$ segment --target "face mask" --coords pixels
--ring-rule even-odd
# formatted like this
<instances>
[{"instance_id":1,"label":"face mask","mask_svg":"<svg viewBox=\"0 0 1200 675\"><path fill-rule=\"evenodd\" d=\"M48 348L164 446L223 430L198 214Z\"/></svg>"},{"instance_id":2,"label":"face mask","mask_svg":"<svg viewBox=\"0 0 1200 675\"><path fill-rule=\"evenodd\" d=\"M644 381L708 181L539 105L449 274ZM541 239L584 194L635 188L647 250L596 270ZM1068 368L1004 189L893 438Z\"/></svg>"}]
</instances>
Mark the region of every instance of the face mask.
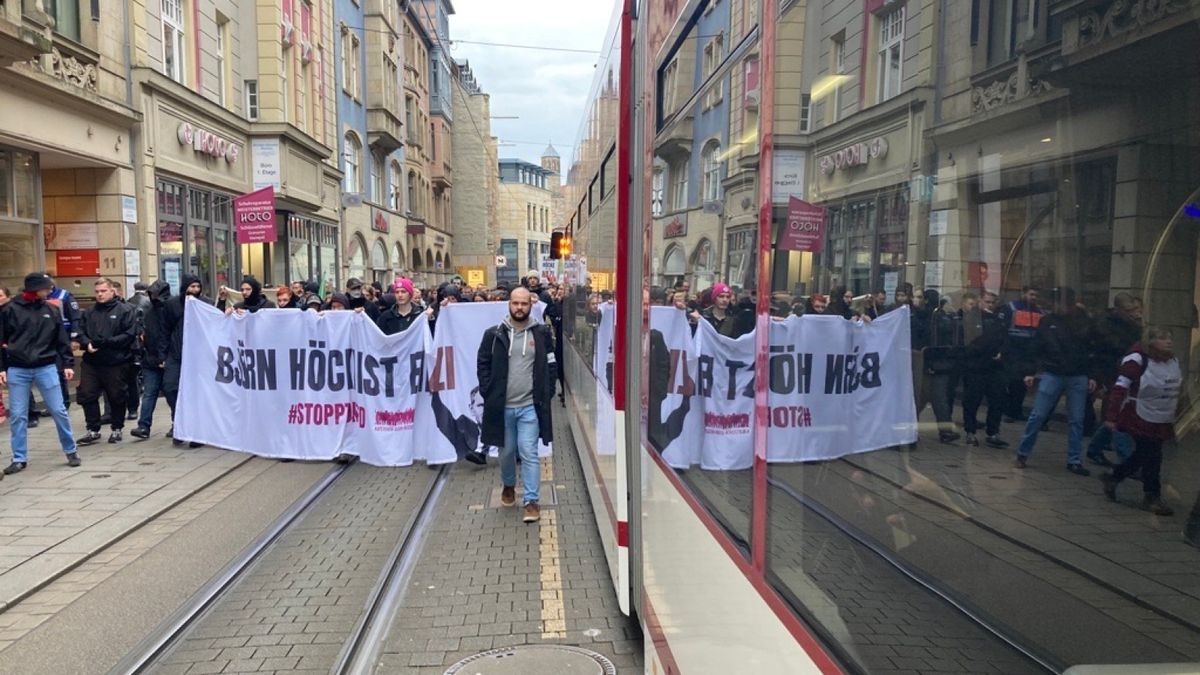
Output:
<instances>
[{"instance_id":1,"label":"face mask","mask_svg":"<svg viewBox=\"0 0 1200 675\"><path fill-rule=\"evenodd\" d=\"M361 298L363 294L361 290L357 289L349 291L349 296L353 298Z\"/></svg>"}]
</instances>

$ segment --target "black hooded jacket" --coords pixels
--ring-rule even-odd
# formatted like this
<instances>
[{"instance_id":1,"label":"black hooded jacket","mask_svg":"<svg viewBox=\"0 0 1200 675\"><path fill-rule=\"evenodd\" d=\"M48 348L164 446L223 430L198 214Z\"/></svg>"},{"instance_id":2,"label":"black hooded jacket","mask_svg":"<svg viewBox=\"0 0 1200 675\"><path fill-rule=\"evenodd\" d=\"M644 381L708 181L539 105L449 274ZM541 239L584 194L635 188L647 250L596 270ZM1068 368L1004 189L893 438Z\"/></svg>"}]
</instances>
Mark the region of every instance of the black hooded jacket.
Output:
<instances>
[{"instance_id":1,"label":"black hooded jacket","mask_svg":"<svg viewBox=\"0 0 1200 675\"><path fill-rule=\"evenodd\" d=\"M180 364L182 360L183 336L184 332L185 304L187 297L186 289L193 283L200 283L202 291L197 299L210 305L214 304L212 298L203 295L203 283L198 276L187 274L181 278L181 295L171 297L164 303L163 312L163 329L165 334L169 336L169 345L166 359Z\"/></svg>"},{"instance_id":2,"label":"black hooded jacket","mask_svg":"<svg viewBox=\"0 0 1200 675\"><path fill-rule=\"evenodd\" d=\"M149 305L141 314L138 330L145 352L144 363L152 367L156 367L165 362L170 345L170 334L163 327L166 304L170 298L170 286L166 281L159 279L152 283L147 293L149 300Z\"/></svg>"},{"instance_id":3,"label":"black hooded jacket","mask_svg":"<svg viewBox=\"0 0 1200 675\"><path fill-rule=\"evenodd\" d=\"M27 300L19 294L0 310L0 345L5 346L0 351L0 369L7 371L8 367L36 368L61 362L62 368L74 368L74 359L70 346L70 339L59 308L41 299Z\"/></svg>"},{"instance_id":4,"label":"black hooded jacket","mask_svg":"<svg viewBox=\"0 0 1200 675\"><path fill-rule=\"evenodd\" d=\"M409 313L401 315L398 310L398 305L394 304L382 313L375 323L386 336L400 333L408 329L424 311L422 307L415 303L410 303Z\"/></svg>"},{"instance_id":5,"label":"black hooded jacket","mask_svg":"<svg viewBox=\"0 0 1200 675\"><path fill-rule=\"evenodd\" d=\"M251 287L252 291L249 297L245 297L235 305L235 308L244 310L250 313L254 313L262 309L275 307L262 293L262 284L254 276L247 276L243 278L242 283L247 284ZM217 303L217 308L224 311L227 305L226 299L222 299Z\"/></svg>"},{"instance_id":6,"label":"black hooded jacket","mask_svg":"<svg viewBox=\"0 0 1200 675\"><path fill-rule=\"evenodd\" d=\"M488 328L483 334L477 357L477 368L480 394L484 402L481 438L483 444L501 447L505 444L505 430L504 413L506 401L508 378L509 352L511 341L511 329L507 319L500 324ZM551 405L556 385L556 361L554 353L554 342L551 328L544 324L531 323L529 330L534 340L535 354L533 373L533 399L539 427L539 436L546 444L553 440Z\"/></svg>"},{"instance_id":7,"label":"black hooded jacket","mask_svg":"<svg viewBox=\"0 0 1200 675\"><path fill-rule=\"evenodd\" d=\"M83 313L78 325L78 341L85 352L83 359L85 363L94 366L116 366L131 363L134 355L133 350L136 343L136 311L131 305L114 298L106 303L97 303ZM93 353L88 351L89 345L97 350Z\"/></svg>"},{"instance_id":8,"label":"black hooded jacket","mask_svg":"<svg viewBox=\"0 0 1200 675\"><path fill-rule=\"evenodd\" d=\"M347 293L346 298L349 304L345 306L351 310L362 308L373 322L378 320L380 313L378 304L370 301L361 293L361 288L360 293L358 297L354 297Z\"/></svg>"}]
</instances>

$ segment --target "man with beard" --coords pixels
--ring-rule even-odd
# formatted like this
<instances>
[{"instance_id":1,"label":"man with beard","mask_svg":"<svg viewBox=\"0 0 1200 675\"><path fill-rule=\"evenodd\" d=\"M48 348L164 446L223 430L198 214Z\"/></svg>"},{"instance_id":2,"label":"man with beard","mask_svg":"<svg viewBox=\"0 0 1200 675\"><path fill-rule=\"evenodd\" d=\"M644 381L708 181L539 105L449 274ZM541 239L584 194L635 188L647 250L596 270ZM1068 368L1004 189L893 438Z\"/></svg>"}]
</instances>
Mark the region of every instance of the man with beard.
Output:
<instances>
[{"instance_id":1,"label":"man with beard","mask_svg":"<svg viewBox=\"0 0 1200 675\"><path fill-rule=\"evenodd\" d=\"M10 426L13 461L2 473L9 476L27 468L27 415L32 386L36 385L56 425L61 446L71 467L81 466L59 383L58 364L63 365L63 373L67 380L72 379L74 362L67 330L58 306L46 302L53 285L47 275L36 271L26 276L23 293L0 308L0 343L6 346L0 350L0 386L9 385L11 396Z\"/></svg>"},{"instance_id":2,"label":"man with beard","mask_svg":"<svg viewBox=\"0 0 1200 675\"><path fill-rule=\"evenodd\" d=\"M102 277L94 284L96 303L84 313L78 325L78 341L84 353L77 401L84 409L87 433L77 441L77 445L90 445L100 441L101 415L99 399L103 394L111 404L109 444L122 441L127 392L126 387L127 370L132 366L136 330L135 311L132 306L119 300L111 282Z\"/></svg>"},{"instance_id":3,"label":"man with beard","mask_svg":"<svg viewBox=\"0 0 1200 675\"><path fill-rule=\"evenodd\" d=\"M540 463L538 456L538 438L549 444L552 440L551 400L553 396L555 359L551 329L544 324L537 324L531 320L532 298L527 288L516 288L509 297L509 315L498 325L488 328L483 334L477 358L479 385L484 401L482 440L484 444L502 447L500 458L502 487L501 504L507 507L516 504L516 454L520 453L525 507L523 519L527 524L539 520Z\"/></svg>"},{"instance_id":4,"label":"man with beard","mask_svg":"<svg viewBox=\"0 0 1200 675\"><path fill-rule=\"evenodd\" d=\"M163 314L163 331L169 338L169 347L164 366L163 387L171 413L172 423L175 415L177 398L179 390L183 349L183 340L186 303L190 298L213 305L213 299L203 295L202 282L198 276L187 274L182 277L181 286L185 293L172 297L165 304ZM184 441L174 440L174 445L181 445ZM191 447L200 447L200 443L190 443ZM173 438L173 427L167 434Z\"/></svg>"},{"instance_id":5,"label":"man with beard","mask_svg":"<svg viewBox=\"0 0 1200 675\"><path fill-rule=\"evenodd\" d=\"M143 345L142 370L143 389L140 414L137 427L131 432L132 436L143 439L149 437L153 416L159 395L162 390L165 363L170 346L170 334L165 331L163 322L166 303L170 297L170 285L160 278L151 285L147 294L150 303L148 308L144 310L139 323L139 339Z\"/></svg>"}]
</instances>

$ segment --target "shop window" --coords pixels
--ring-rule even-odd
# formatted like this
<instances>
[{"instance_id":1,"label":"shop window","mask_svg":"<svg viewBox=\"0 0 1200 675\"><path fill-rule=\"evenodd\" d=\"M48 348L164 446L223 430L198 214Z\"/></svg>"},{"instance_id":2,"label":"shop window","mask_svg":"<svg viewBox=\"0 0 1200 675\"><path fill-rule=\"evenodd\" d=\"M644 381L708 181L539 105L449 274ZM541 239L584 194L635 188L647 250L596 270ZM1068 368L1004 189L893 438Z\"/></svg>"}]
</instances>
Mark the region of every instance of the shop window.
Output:
<instances>
[{"instance_id":1,"label":"shop window","mask_svg":"<svg viewBox=\"0 0 1200 675\"><path fill-rule=\"evenodd\" d=\"M359 166L362 149L357 137L353 132L348 132L344 137L343 160L343 169L344 173L343 186L344 191L348 193L357 193L361 191L360 185Z\"/></svg>"},{"instance_id":2,"label":"shop window","mask_svg":"<svg viewBox=\"0 0 1200 675\"><path fill-rule=\"evenodd\" d=\"M184 66L186 49L184 27L184 0L161 0L161 16L163 43L162 51L163 67L163 74L181 84L185 83L185 75Z\"/></svg>"},{"instance_id":3,"label":"shop window","mask_svg":"<svg viewBox=\"0 0 1200 675\"><path fill-rule=\"evenodd\" d=\"M877 72L878 84L877 102L889 100L900 93L903 79L903 44L905 29L905 7L901 6L877 18L879 34L878 68Z\"/></svg>"},{"instance_id":4,"label":"shop window","mask_svg":"<svg viewBox=\"0 0 1200 675\"><path fill-rule=\"evenodd\" d=\"M78 0L44 0L44 9L54 20L54 32L77 42L80 40L80 28L79 5Z\"/></svg>"},{"instance_id":5,"label":"shop window","mask_svg":"<svg viewBox=\"0 0 1200 675\"><path fill-rule=\"evenodd\" d=\"M39 202L40 198L38 161L35 154L21 151L13 151L11 155L12 159L15 205L14 214L17 219L31 220L39 217Z\"/></svg>"},{"instance_id":6,"label":"shop window","mask_svg":"<svg viewBox=\"0 0 1200 675\"><path fill-rule=\"evenodd\" d=\"M702 155L703 177L703 202L714 202L721 199L721 147L720 142L714 139L709 141L705 146Z\"/></svg>"}]
</instances>

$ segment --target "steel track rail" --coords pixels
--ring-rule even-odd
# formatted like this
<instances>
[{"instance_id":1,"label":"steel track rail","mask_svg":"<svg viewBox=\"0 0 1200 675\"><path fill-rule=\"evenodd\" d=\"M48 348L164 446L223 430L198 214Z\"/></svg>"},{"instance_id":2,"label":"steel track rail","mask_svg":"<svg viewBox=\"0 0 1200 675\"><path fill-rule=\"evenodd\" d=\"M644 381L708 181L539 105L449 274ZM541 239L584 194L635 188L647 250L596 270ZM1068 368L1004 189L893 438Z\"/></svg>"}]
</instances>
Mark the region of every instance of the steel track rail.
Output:
<instances>
[{"instance_id":1,"label":"steel track rail","mask_svg":"<svg viewBox=\"0 0 1200 675\"><path fill-rule=\"evenodd\" d=\"M429 482L421 504L412 515L383 569L379 579L369 595L359 621L344 644L337 660L330 671L331 675L369 675L377 662L379 654L409 583L433 521L436 508L449 477L450 465L441 465Z\"/></svg>"},{"instance_id":2,"label":"steel track rail","mask_svg":"<svg viewBox=\"0 0 1200 675\"><path fill-rule=\"evenodd\" d=\"M199 590L182 606L173 613L149 636L143 640L109 671L109 675L124 675L144 672L178 640L211 607L259 560L266 550L299 520L332 485L346 473L350 465L339 465L333 468L298 499L254 541L246 547L212 579Z\"/></svg>"}]
</instances>

